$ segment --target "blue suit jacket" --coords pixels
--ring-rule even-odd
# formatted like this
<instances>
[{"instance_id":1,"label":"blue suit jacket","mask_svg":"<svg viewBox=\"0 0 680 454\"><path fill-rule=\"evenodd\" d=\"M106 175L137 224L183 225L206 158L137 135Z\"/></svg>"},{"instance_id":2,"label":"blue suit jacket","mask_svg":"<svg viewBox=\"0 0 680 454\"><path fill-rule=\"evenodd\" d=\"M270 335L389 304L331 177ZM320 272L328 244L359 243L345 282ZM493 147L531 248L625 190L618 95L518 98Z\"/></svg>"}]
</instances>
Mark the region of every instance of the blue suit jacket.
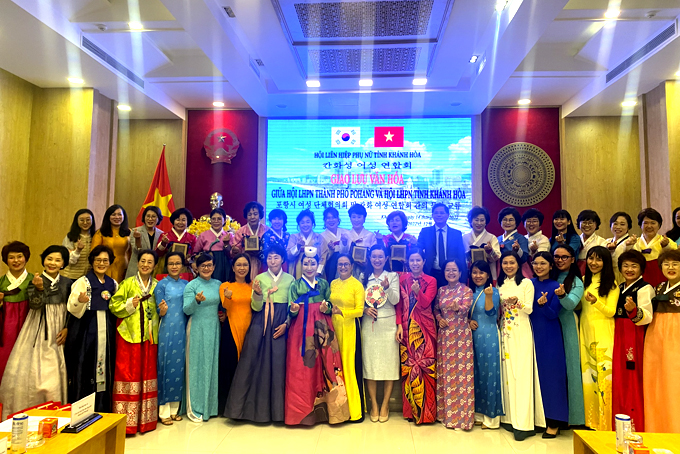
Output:
<instances>
[{"instance_id":1,"label":"blue suit jacket","mask_svg":"<svg viewBox=\"0 0 680 454\"><path fill-rule=\"evenodd\" d=\"M446 255L447 259L455 259L458 266L461 273L460 282L467 285L467 280L468 272L461 232L447 225L446 236ZM418 238L418 246L425 251L425 261L424 270L425 274L431 275L436 256L437 227L433 225L422 229Z\"/></svg>"}]
</instances>

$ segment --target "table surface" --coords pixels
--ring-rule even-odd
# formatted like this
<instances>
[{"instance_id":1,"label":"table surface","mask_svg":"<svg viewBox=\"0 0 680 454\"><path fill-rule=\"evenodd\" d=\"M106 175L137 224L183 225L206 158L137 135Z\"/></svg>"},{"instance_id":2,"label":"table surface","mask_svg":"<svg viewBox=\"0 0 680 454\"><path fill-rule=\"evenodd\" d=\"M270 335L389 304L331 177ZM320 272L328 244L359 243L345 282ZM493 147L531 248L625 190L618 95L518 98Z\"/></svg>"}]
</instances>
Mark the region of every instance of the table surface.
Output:
<instances>
[{"instance_id":1,"label":"table surface","mask_svg":"<svg viewBox=\"0 0 680 454\"><path fill-rule=\"evenodd\" d=\"M45 439L45 444L41 447L28 450L30 454L46 453L69 452L79 448L93 438L115 428L119 423L125 424L126 415L118 414L101 413L102 418L97 421L77 434L61 433L54 437ZM30 410L26 412L29 416L56 417L71 418L71 411L47 410ZM11 434L5 432L0 434L0 438L5 437L10 438Z\"/></svg>"},{"instance_id":2,"label":"table surface","mask_svg":"<svg viewBox=\"0 0 680 454\"><path fill-rule=\"evenodd\" d=\"M577 436L584 443L594 452L600 454L612 454L616 453L616 437L615 432L590 431L576 430L574 433L574 440L577 441ZM651 449L666 449L671 451L675 454L680 454L680 434L662 433L639 433L643 438L644 445Z\"/></svg>"}]
</instances>

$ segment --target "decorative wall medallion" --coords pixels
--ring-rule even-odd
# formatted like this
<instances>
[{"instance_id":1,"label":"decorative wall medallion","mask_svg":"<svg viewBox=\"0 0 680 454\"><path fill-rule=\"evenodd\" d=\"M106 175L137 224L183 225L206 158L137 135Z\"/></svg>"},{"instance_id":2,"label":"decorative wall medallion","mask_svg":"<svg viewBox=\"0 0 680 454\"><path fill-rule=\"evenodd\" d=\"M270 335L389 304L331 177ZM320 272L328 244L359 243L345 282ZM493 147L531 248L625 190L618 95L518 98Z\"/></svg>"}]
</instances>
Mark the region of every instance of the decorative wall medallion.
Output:
<instances>
[{"instance_id":1,"label":"decorative wall medallion","mask_svg":"<svg viewBox=\"0 0 680 454\"><path fill-rule=\"evenodd\" d=\"M211 165L220 162L231 163L231 160L236 156L240 143L235 133L228 129L224 128L220 128L212 131L208 134L204 142L204 147L206 154L211 160Z\"/></svg>"},{"instance_id":2,"label":"decorative wall medallion","mask_svg":"<svg viewBox=\"0 0 680 454\"><path fill-rule=\"evenodd\" d=\"M535 145L524 142L516 142L505 146L495 153L488 167L488 181L493 191L498 198L510 205L520 207L532 206L546 198L553 188L555 180L555 169L552 161L545 151Z\"/></svg>"}]
</instances>

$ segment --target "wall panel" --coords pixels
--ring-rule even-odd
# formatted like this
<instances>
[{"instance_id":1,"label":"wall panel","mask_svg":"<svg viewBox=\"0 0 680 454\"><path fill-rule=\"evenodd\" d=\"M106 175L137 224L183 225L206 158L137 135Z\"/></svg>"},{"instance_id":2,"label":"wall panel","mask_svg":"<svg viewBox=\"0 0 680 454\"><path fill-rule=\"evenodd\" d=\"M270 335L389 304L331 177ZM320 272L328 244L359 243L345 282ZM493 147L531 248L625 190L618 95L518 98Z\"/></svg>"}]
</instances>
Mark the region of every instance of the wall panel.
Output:
<instances>
[{"instance_id":1,"label":"wall panel","mask_svg":"<svg viewBox=\"0 0 680 454\"><path fill-rule=\"evenodd\" d=\"M148 191L164 144L166 144L166 161L175 207L179 208L185 206L186 164L184 122L180 120L119 120L118 125L118 138L115 175L115 193L114 202L124 206L133 225Z\"/></svg>"},{"instance_id":2,"label":"wall panel","mask_svg":"<svg viewBox=\"0 0 680 454\"><path fill-rule=\"evenodd\" d=\"M0 247L9 241L14 239L26 241L24 226L24 215L26 206L24 202L27 180L29 149L29 142L31 123L31 114L35 86L5 71L0 68L0 214L6 221L0 223ZM0 268L5 267L0 262Z\"/></svg>"},{"instance_id":3,"label":"wall panel","mask_svg":"<svg viewBox=\"0 0 680 454\"><path fill-rule=\"evenodd\" d=\"M562 159L564 171L562 175L562 206L571 213L574 220L581 210L592 209L598 213L603 222L598 233L605 238L611 236L608 224L609 219L615 211L626 211L632 216L635 224L635 216L641 208L639 136L637 117L633 116L622 117L577 117L563 119L564 143L562 151ZM634 232L640 232L634 224Z\"/></svg>"}]
</instances>

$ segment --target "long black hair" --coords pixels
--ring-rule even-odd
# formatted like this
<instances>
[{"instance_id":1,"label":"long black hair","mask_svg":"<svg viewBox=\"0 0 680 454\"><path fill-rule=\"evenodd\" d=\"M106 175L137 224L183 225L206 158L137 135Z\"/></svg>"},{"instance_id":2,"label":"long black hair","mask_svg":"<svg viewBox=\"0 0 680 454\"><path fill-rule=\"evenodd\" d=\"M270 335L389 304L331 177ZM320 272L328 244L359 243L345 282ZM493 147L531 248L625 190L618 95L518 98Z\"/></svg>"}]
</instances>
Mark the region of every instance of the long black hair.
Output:
<instances>
[{"instance_id":1,"label":"long black hair","mask_svg":"<svg viewBox=\"0 0 680 454\"><path fill-rule=\"evenodd\" d=\"M503 252L499 260L500 269L497 282L499 287L501 287L507 277L502 267L503 259L510 256L514 257L518 265L518 270L514 277L514 280L517 285L520 285L524 277L523 277L521 269L521 261L517 253L513 250L508 250Z\"/></svg>"},{"instance_id":2,"label":"long black hair","mask_svg":"<svg viewBox=\"0 0 680 454\"><path fill-rule=\"evenodd\" d=\"M593 255L601 259L603 263L603 267L600 273L600 283L598 291L599 296L604 297L614 288L616 287L616 280L613 267L613 263L610 250L602 246L594 246L587 252L586 260ZM586 266L584 285L587 288L592 282L593 274L588 266Z\"/></svg>"},{"instance_id":3,"label":"long black hair","mask_svg":"<svg viewBox=\"0 0 680 454\"><path fill-rule=\"evenodd\" d=\"M233 268L237 260L243 257L247 262L249 266L248 272L245 277L245 283L251 283L250 272L250 268L251 264L249 254L241 253L232 259L227 281L228 282L232 283L236 282L235 272Z\"/></svg>"},{"instance_id":4,"label":"long black hair","mask_svg":"<svg viewBox=\"0 0 680 454\"><path fill-rule=\"evenodd\" d=\"M555 212L552 219L553 220L552 227L552 232L550 240L551 248L556 242L555 238L559 233L554 224L554 220L560 218L569 220L565 237L565 242L568 244L573 236L578 236L578 233L576 232L572 218L569 212L565 210L560 209Z\"/></svg>"},{"instance_id":5,"label":"long black hair","mask_svg":"<svg viewBox=\"0 0 680 454\"><path fill-rule=\"evenodd\" d=\"M573 286L574 280L577 279L582 280L582 276L579 268L576 262L576 256L575 252L573 248L567 244L563 245L559 245L553 252L553 255L557 253L557 250L562 249L566 250L569 254L574 260L570 266L568 273L563 282L564 288L566 293L570 292ZM551 279L558 281L558 276L562 271L555 266L552 271Z\"/></svg>"},{"instance_id":6,"label":"long black hair","mask_svg":"<svg viewBox=\"0 0 680 454\"><path fill-rule=\"evenodd\" d=\"M673 227L669 230L666 232L666 236L671 240L677 242L678 238L680 238L680 227L676 221L676 216L679 211L680 213L680 207L678 207L673 211L672 218L671 222L672 220Z\"/></svg>"},{"instance_id":7,"label":"long black hair","mask_svg":"<svg viewBox=\"0 0 680 454\"><path fill-rule=\"evenodd\" d=\"M78 218L83 214L89 214L91 218L91 225L89 231L91 238L96 232L95 219L93 214L91 210L86 208L78 210L75 214L73 221L69 231L67 234L67 238L74 243L78 241L80 237L81 229L78 224Z\"/></svg>"},{"instance_id":8,"label":"long black hair","mask_svg":"<svg viewBox=\"0 0 680 454\"><path fill-rule=\"evenodd\" d=\"M100 230L102 236L108 237L112 237L113 235L112 227L110 219L111 215L117 210L120 209L123 214L123 221L119 228L119 235L122 237L126 237L130 235L131 231L129 227L127 214L124 208L118 204L114 204L107 209L104 215L102 223Z\"/></svg>"}]
</instances>

